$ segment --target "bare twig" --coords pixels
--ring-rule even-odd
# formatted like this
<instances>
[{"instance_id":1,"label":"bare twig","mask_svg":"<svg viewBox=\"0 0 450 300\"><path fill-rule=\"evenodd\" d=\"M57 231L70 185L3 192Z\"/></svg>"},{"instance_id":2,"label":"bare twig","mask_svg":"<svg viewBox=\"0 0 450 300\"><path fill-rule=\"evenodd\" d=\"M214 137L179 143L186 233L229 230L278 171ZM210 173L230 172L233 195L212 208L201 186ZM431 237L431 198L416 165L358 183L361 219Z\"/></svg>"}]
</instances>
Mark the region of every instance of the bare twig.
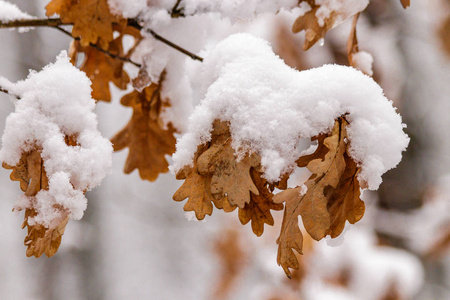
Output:
<instances>
[{"instance_id":1,"label":"bare twig","mask_svg":"<svg viewBox=\"0 0 450 300\"><path fill-rule=\"evenodd\" d=\"M122 61L130 63L140 68L141 68L141 64L135 62L128 58L117 55L114 54L107 51L96 45L97 44L90 43L89 46L94 48L99 51L113 58L114 59L122 60ZM73 38L74 40L80 40L80 38L78 37L72 37L72 36L70 32L58 26L55 26L54 28Z\"/></svg>"},{"instance_id":2,"label":"bare twig","mask_svg":"<svg viewBox=\"0 0 450 300\"><path fill-rule=\"evenodd\" d=\"M68 23L63 24L60 18L49 18L47 19L18 20L7 22L0 22L0 28L6 28L29 27L37 27L41 26L55 28L65 33L67 32L59 26L64 25L73 25ZM203 61L203 58L189 51L174 43L159 35L155 32L149 28L145 28L145 31L149 33L156 39L162 42L180 52L190 57L195 60ZM126 58L122 58L116 55L114 55L100 48L93 44L90 45L114 58L120 59L131 63L137 66L141 65L134 63L130 60ZM128 19L128 25L137 29L141 30L144 28L137 21L136 19ZM173 8L177 9L178 4Z\"/></svg>"},{"instance_id":3,"label":"bare twig","mask_svg":"<svg viewBox=\"0 0 450 300\"><path fill-rule=\"evenodd\" d=\"M76 40L80 40L80 37L73 37L70 32L59 26L64 25L73 25L71 24L65 24L58 18L51 18L47 19L43 19L21 20L17 20L9 22L0 22L0 28L6 28L29 27L49 27L54 28L62 32L67 35ZM111 53L92 43L88 44L94 48L98 50L115 59L121 60L132 64L140 68L142 66L128 58L122 57Z\"/></svg>"},{"instance_id":4,"label":"bare twig","mask_svg":"<svg viewBox=\"0 0 450 300\"><path fill-rule=\"evenodd\" d=\"M4 22L0 21L0 28L8 28L29 27L54 27L62 25L64 25L60 18L50 18L48 19L35 19L17 20L6 22Z\"/></svg>"},{"instance_id":5,"label":"bare twig","mask_svg":"<svg viewBox=\"0 0 450 300\"><path fill-rule=\"evenodd\" d=\"M182 0L177 0L177 1L174 6L170 12L171 17L173 18L184 17L183 9L181 8L180 10L179 6Z\"/></svg>"},{"instance_id":6,"label":"bare twig","mask_svg":"<svg viewBox=\"0 0 450 300\"><path fill-rule=\"evenodd\" d=\"M0 92L2 92L9 95L16 97L18 99L20 99L20 97L12 93L6 89L1 87L0 88Z\"/></svg>"},{"instance_id":7,"label":"bare twig","mask_svg":"<svg viewBox=\"0 0 450 300\"><path fill-rule=\"evenodd\" d=\"M196 60L203 61L203 58L193 53L170 41L159 35L155 32L149 28L145 28L145 31L149 33L156 39L162 42L180 52L190 57L191 59ZM136 28L137 29L141 30L144 28L134 19L128 19L128 25Z\"/></svg>"}]
</instances>

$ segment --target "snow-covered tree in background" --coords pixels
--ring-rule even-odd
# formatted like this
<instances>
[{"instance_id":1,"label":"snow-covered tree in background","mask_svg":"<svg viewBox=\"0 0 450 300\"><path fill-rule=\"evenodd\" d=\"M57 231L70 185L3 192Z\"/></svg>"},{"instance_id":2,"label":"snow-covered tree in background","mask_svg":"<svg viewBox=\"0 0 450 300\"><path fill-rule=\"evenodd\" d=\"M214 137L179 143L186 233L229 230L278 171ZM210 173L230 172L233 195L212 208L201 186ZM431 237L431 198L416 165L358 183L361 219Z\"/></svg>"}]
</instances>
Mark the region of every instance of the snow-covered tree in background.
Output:
<instances>
[{"instance_id":1,"label":"snow-covered tree in background","mask_svg":"<svg viewBox=\"0 0 450 300\"><path fill-rule=\"evenodd\" d=\"M28 256L55 255L68 220L81 218L86 207L85 193L98 185L111 169L111 152L129 148L124 170L127 175L137 169L141 179L152 181L170 170L183 182L177 191L173 182L173 200L186 202L187 217L202 220L216 208L229 213L238 210L238 218L243 225L250 222L253 233L260 237L264 232L264 225L282 225L278 237L266 232L278 245L277 261L289 278L297 276L293 269L307 270L301 281L295 279L304 298L319 297L320 286L327 285L332 274L314 276L328 267L315 263L312 254L302 259L303 239L301 228L314 240L335 238L363 217L366 208L360 194L364 189L377 190L383 174L397 165L409 142L400 116L385 95L396 97L397 85L389 86L385 93L371 76L383 85L392 75L381 67L378 75L376 54L392 50L389 44L374 49L375 60L369 52L359 50L356 29L360 13L368 9L369 1L340 0L274 1L156 1L84 0L72 2L53 0L45 5L46 18L30 17L8 2L0 1L0 27L18 28L22 32L38 26L52 27L73 38L68 55L63 51L54 63L16 83L0 76L0 89L14 98L15 111L6 120L1 156L4 168L12 170L11 179L18 181L23 192L13 210L25 210L24 226L29 229L25 241ZM362 275L371 266L355 269L365 258L344 258L350 250L339 254L343 272L351 272L343 285L350 291L341 294L342 299L364 297L367 282L377 282L375 299L412 297L422 282L420 264L411 257L374 279ZM118 98L123 106L132 108L131 120L110 139L113 147L96 129L102 126L101 107L97 109L101 123L94 114L95 101L115 102ZM347 248L363 247L385 266L405 254L376 254L373 234L355 234L355 245ZM326 65L307 70L305 65L314 61L333 62L324 49L337 57L339 52L348 60L337 61L352 66ZM215 295L225 298L236 275L236 267L227 284L220 285ZM303 51L295 33L304 31ZM324 41L327 32L336 27L337 34ZM283 24L291 24L293 33L287 33ZM265 251L264 246L258 245L252 252ZM347 46L341 50L335 45L344 42ZM375 8L382 6L379 1L372 1ZM359 23L366 22L368 18L363 14ZM283 220L276 212L284 209ZM400 1L406 9L410 1ZM373 33L363 27L362 33Z\"/></svg>"}]
</instances>

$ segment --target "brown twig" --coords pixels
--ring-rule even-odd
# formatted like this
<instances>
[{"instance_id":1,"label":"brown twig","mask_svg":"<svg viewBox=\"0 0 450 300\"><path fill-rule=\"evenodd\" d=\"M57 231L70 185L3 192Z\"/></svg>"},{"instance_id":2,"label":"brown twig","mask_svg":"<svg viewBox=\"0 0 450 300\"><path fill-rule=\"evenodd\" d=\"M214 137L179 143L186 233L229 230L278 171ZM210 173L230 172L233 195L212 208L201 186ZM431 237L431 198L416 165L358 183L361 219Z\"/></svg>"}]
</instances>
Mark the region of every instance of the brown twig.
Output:
<instances>
[{"instance_id":1,"label":"brown twig","mask_svg":"<svg viewBox=\"0 0 450 300\"><path fill-rule=\"evenodd\" d=\"M196 60L203 62L203 58L193 53L170 41L159 35L155 32L149 28L145 28L144 30L149 33L156 39L162 42L180 52L190 57L191 59ZM128 25L140 30L144 29L143 28L135 19L128 19Z\"/></svg>"},{"instance_id":2,"label":"brown twig","mask_svg":"<svg viewBox=\"0 0 450 300\"><path fill-rule=\"evenodd\" d=\"M141 64L135 62L128 58L116 55L109 52L96 45L96 44L91 43L88 45L103 53L113 58L114 59L122 60L122 61L130 63L140 68L141 68ZM80 38L78 37L73 37L70 32L58 26L55 26L54 28L73 38L75 40L80 40Z\"/></svg>"},{"instance_id":3,"label":"brown twig","mask_svg":"<svg viewBox=\"0 0 450 300\"><path fill-rule=\"evenodd\" d=\"M9 95L16 97L18 99L20 99L20 97L12 93L6 89L1 87L0 88L0 92L2 92Z\"/></svg>"},{"instance_id":4,"label":"brown twig","mask_svg":"<svg viewBox=\"0 0 450 300\"><path fill-rule=\"evenodd\" d=\"M69 23L65 24L58 18L49 18L47 19L18 20L7 22L0 22L0 28L6 28L29 27L50 27L55 28L65 33L65 30L60 27L62 25L73 25ZM159 35L152 30L145 27L145 31L149 33L156 39L162 42L180 52L190 57L195 60L203 61L203 58L193 53L170 41ZM114 55L100 48L93 44L90 45L114 58L120 59L131 63L137 66L141 65L134 63L130 60L126 58L122 58L116 55ZM128 25L137 29L141 30L144 28L134 19L128 19Z\"/></svg>"},{"instance_id":5,"label":"brown twig","mask_svg":"<svg viewBox=\"0 0 450 300\"><path fill-rule=\"evenodd\" d=\"M48 19L33 19L17 20L5 22L0 22L0 28L9 28L28 27L56 27L62 25L64 25L60 18L50 18Z\"/></svg>"}]
</instances>

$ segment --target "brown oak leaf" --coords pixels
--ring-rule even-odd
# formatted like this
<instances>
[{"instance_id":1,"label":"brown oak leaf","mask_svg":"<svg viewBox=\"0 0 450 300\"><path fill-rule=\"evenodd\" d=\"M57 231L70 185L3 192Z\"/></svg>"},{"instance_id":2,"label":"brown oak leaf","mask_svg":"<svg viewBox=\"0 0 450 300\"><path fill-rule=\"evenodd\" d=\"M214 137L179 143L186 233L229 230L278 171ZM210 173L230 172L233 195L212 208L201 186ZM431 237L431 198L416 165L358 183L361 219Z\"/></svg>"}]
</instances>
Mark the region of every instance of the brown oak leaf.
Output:
<instances>
[{"instance_id":1,"label":"brown oak leaf","mask_svg":"<svg viewBox=\"0 0 450 300\"><path fill-rule=\"evenodd\" d=\"M250 173L251 177L259 192L259 196L253 193L250 194L250 202L245 204L244 208L239 208L238 214L240 222L244 225L251 221L252 230L256 236L261 236L264 231L264 223L273 226L274 224L274 220L269 210L282 210L284 206L279 203L273 203L272 200L273 195L268 186L268 181L262 177L262 173L251 167Z\"/></svg>"},{"instance_id":2,"label":"brown oak leaf","mask_svg":"<svg viewBox=\"0 0 450 300\"><path fill-rule=\"evenodd\" d=\"M301 158L297 161L299 166L305 166L313 173L304 185L284 191L274 196L273 200L276 204L285 202L285 211L283 219L281 232L277 242L279 244L277 261L283 268L287 276L291 276L289 268L297 269L299 265L293 249L302 254L302 245L303 237L298 226L298 216L300 215L306 230L313 239L319 240L329 233L331 226L337 229L341 223L330 214L329 207L339 206L337 200L329 202L329 198L333 199L340 198L339 194L349 192L345 188L349 181L342 178L346 170L346 161L344 157L347 148L345 127L346 123L345 118L338 118L330 134L321 135L317 138L319 143L314 153ZM356 172L352 175L356 176Z\"/></svg>"},{"instance_id":3,"label":"brown oak leaf","mask_svg":"<svg viewBox=\"0 0 450 300\"><path fill-rule=\"evenodd\" d=\"M403 8L407 9L406 8L410 6L410 0L400 0L403 7Z\"/></svg>"},{"instance_id":4,"label":"brown oak leaf","mask_svg":"<svg viewBox=\"0 0 450 300\"><path fill-rule=\"evenodd\" d=\"M61 218L53 221L51 226L47 228L39 224L30 225L28 222L28 218L36 216L34 209L25 209L25 219L23 223L22 228L28 227L27 228L28 233L23 243L28 247L26 253L27 257L35 256L37 258L44 254L48 257L55 255L61 243L62 237L65 231L65 228L69 220L69 216L67 214L63 214Z\"/></svg>"},{"instance_id":5,"label":"brown oak leaf","mask_svg":"<svg viewBox=\"0 0 450 300\"><path fill-rule=\"evenodd\" d=\"M168 163L165 157L166 154L171 155L175 150L175 146L176 140L174 136L175 130L170 123L167 129L163 129L159 116L163 106L168 104L162 101L160 93L161 83L153 83L141 92L134 91L121 98L121 105L133 107L133 113L131 119L127 125L111 139L115 152L129 146L129 151L124 170L127 175L137 168L141 178L151 181L155 181L160 173L164 173L168 172Z\"/></svg>"},{"instance_id":6,"label":"brown oak leaf","mask_svg":"<svg viewBox=\"0 0 450 300\"><path fill-rule=\"evenodd\" d=\"M347 221L351 224L353 224L360 220L363 216L365 211L365 204L360 198L360 183L357 177L359 169L351 157L346 153L344 153L344 158L346 165L344 172L341 177L337 189L330 188L326 188L324 192L328 200L328 208L331 218L331 223L330 228L327 234L334 238L341 234L345 226L345 222Z\"/></svg>"},{"instance_id":7,"label":"brown oak leaf","mask_svg":"<svg viewBox=\"0 0 450 300\"><path fill-rule=\"evenodd\" d=\"M83 47L79 41L75 40L71 43L69 55L73 64L76 64L79 52L84 54L84 58L79 68L88 76L92 83L92 97L96 100L111 101L111 95L109 86L109 82L111 82L120 89L124 90L129 82L130 78L123 68L125 62L117 57L128 58L134 49L132 47L125 55L123 47L123 37L130 34L135 40L135 46L141 39L140 32L134 28L115 26L114 27L120 35L109 43L108 54L96 47L89 46Z\"/></svg>"},{"instance_id":8,"label":"brown oak leaf","mask_svg":"<svg viewBox=\"0 0 450 300\"><path fill-rule=\"evenodd\" d=\"M115 59L93 47L82 47L79 41L74 40L71 45L69 54L73 63L78 55L78 53L84 53L85 57L80 67L80 70L84 71L91 81L92 94L92 98L109 102L111 101L111 95L109 87L109 82L113 82L118 88L124 90L130 80L129 76L123 69L123 61ZM108 51L113 54L123 56L122 43L122 36L120 36L111 42Z\"/></svg>"},{"instance_id":9,"label":"brown oak leaf","mask_svg":"<svg viewBox=\"0 0 450 300\"><path fill-rule=\"evenodd\" d=\"M205 176L211 176L211 193L215 199L220 199L226 196L231 205L236 205L240 208L244 208L245 204L250 202L250 191L258 196L259 192L250 175L250 168L260 166L260 157L254 153L248 154L240 160L237 159L231 146L231 137L229 132L222 134L216 134L217 138L211 141L209 149L200 155L197 161L198 172ZM216 121L215 127L220 126L226 126L222 124L218 126Z\"/></svg>"},{"instance_id":10,"label":"brown oak leaf","mask_svg":"<svg viewBox=\"0 0 450 300\"><path fill-rule=\"evenodd\" d=\"M189 198L184 207L184 211L194 211L197 219L202 221L206 215L211 215L213 210L212 202L218 209L222 209L226 212L231 212L237 207L230 205L226 197L219 199L215 199L211 194L211 176L204 176L198 173L196 162L197 158L201 154L207 149L207 145L200 145L195 155L193 167L186 167L178 172L176 176L177 179L184 179L185 181L179 189L175 193L172 198L176 201L182 201L187 198Z\"/></svg>"},{"instance_id":11,"label":"brown oak leaf","mask_svg":"<svg viewBox=\"0 0 450 300\"><path fill-rule=\"evenodd\" d=\"M320 6L313 6L311 10L306 13L302 16L298 17L295 21L292 28L293 33L297 33L305 30L305 39L303 47L305 51L312 47L319 40L324 38L327 31L333 28L337 14L333 10L330 14L328 18L324 19L324 25L320 26L317 18L316 13Z\"/></svg>"},{"instance_id":12,"label":"brown oak leaf","mask_svg":"<svg viewBox=\"0 0 450 300\"><path fill-rule=\"evenodd\" d=\"M25 209L25 214L22 228L27 227L28 233L24 240L24 244L27 248L26 254L28 257L33 256L39 257L44 253L49 257L53 256L58 251L65 228L69 219L68 214L61 210L63 218L59 220L53 220L50 227L46 227L40 224L29 225L29 218L36 216L36 212L33 207ZM35 149L23 154L19 162L16 166L11 166L5 163L2 164L4 168L13 170L9 178L14 181L19 181L21 190L25 192L25 196L32 198L40 191L48 189L48 178L45 171L42 158L39 150ZM66 143L74 145L74 139L70 137L66 137Z\"/></svg>"},{"instance_id":13,"label":"brown oak leaf","mask_svg":"<svg viewBox=\"0 0 450 300\"><path fill-rule=\"evenodd\" d=\"M46 16L49 17L55 14L59 14L63 23L69 24L73 24L72 37L80 37L80 42L83 47L87 47L90 43L99 45L102 49L107 50L110 42L113 40L113 24L120 24L125 27L126 20L112 14L110 11L107 0L79 0L75 1L71 0L53 0L46 5Z\"/></svg>"}]
</instances>

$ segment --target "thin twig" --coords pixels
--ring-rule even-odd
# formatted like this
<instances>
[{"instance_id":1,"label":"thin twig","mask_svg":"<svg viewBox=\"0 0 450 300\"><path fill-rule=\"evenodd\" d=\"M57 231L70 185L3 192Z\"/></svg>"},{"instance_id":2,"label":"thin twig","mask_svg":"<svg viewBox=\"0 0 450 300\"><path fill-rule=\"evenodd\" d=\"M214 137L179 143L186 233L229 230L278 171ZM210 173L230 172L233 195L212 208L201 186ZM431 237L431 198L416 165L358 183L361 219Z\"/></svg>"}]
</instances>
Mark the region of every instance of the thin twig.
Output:
<instances>
[{"instance_id":1,"label":"thin twig","mask_svg":"<svg viewBox=\"0 0 450 300\"><path fill-rule=\"evenodd\" d=\"M122 60L122 61L130 63L138 67L139 68L141 68L141 64L135 62L128 58L123 57L109 52L96 45L97 44L90 43L89 46L94 48L99 51L113 58L114 59ZM73 37L70 32L58 26L55 26L54 28L73 38L75 40L80 40L80 38L78 37Z\"/></svg>"},{"instance_id":2,"label":"thin twig","mask_svg":"<svg viewBox=\"0 0 450 300\"><path fill-rule=\"evenodd\" d=\"M80 40L80 37L73 37L70 32L60 27L60 25L73 25L71 24L63 24L59 18L51 18L47 19L43 19L21 20L17 20L9 22L0 22L0 28L6 28L29 27L49 27L54 28L62 32L67 35L76 40ZM123 57L113 54L108 51L103 49L96 45L92 43L88 44L94 48L115 59L121 60L132 64L140 68L142 66L128 58Z\"/></svg>"},{"instance_id":3,"label":"thin twig","mask_svg":"<svg viewBox=\"0 0 450 300\"><path fill-rule=\"evenodd\" d=\"M9 95L16 97L18 99L20 99L20 97L12 93L6 89L5 89L1 87L0 88L0 92L2 92Z\"/></svg>"},{"instance_id":4,"label":"thin twig","mask_svg":"<svg viewBox=\"0 0 450 300\"><path fill-rule=\"evenodd\" d=\"M41 26L57 28L58 30L63 31L60 25L73 25L69 23L63 24L60 18L49 18L47 19L18 20L7 22L0 22L0 28L6 28L29 27L37 27ZM203 58L193 53L170 41L159 35L151 29L145 28L145 31L149 33L156 39L160 41L195 60L203 61ZM134 19L128 19L128 25L137 29L141 30L144 28ZM113 56L108 52L104 52L107 54ZM96 49L102 51L97 46ZM132 64L137 65L136 62ZM117 55L116 58L120 59ZM131 63L131 61L126 61ZM90 44L91 46L94 44Z\"/></svg>"},{"instance_id":5,"label":"thin twig","mask_svg":"<svg viewBox=\"0 0 450 300\"><path fill-rule=\"evenodd\" d=\"M193 53L170 41L159 35L155 32L149 28L145 28L145 31L149 33L156 39L160 41L182 53L190 57L191 59L196 60L203 62L203 58ZM143 28L135 19L128 19L128 25L140 30L144 29Z\"/></svg>"},{"instance_id":6,"label":"thin twig","mask_svg":"<svg viewBox=\"0 0 450 300\"><path fill-rule=\"evenodd\" d=\"M0 22L0 28L7 28L28 27L54 27L62 25L64 25L60 18L50 18L46 19L33 19L17 20L6 22Z\"/></svg>"},{"instance_id":7,"label":"thin twig","mask_svg":"<svg viewBox=\"0 0 450 300\"><path fill-rule=\"evenodd\" d=\"M177 1L173 7L170 12L171 17L173 18L184 17L183 8L180 9L179 6L182 0L177 0Z\"/></svg>"}]
</instances>

